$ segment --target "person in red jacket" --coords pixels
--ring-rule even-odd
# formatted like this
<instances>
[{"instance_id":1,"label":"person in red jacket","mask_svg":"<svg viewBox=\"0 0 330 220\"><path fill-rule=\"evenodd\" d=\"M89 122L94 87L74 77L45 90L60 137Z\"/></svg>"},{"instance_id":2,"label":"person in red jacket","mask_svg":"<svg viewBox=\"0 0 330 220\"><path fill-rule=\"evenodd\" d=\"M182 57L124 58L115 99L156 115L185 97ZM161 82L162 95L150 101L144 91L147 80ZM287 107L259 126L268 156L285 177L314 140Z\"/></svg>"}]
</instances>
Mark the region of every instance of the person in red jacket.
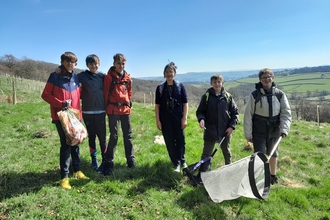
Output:
<instances>
[{"instance_id":1,"label":"person in red jacket","mask_svg":"<svg viewBox=\"0 0 330 220\"><path fill-rule=\"evenodd\" d=\"M70 159L70 155L72 159L72 164L74 173L73 176L79 179L88 179L80 170L80 150L79 145L71 146L66 143L66 139L65 134L58 117L57 112L61 111L62 109L67 107L71 107L75 109L80 110L80 91L78 76L73 70L77 63L77 58L75 54L71 52L66 52L61 55L61 71L60 75L55 72L51 73L48 79L42 94L41 96L43 100L50 104L50 106L52 121L56 126L60 139L61 146L60 149L60 169L61 177L60 186L65 189L71 189L68 176L69 175ZM80 114L80 121L81 119L81 112Z\"/></svg>"},{"instance_id":2,"label":"person in red jacket","mask_svg":"<svg viewBox=\"0 0 330 220\"><path fill-rule=\"evenodd\" d=\"M130 75L124 70L126 63L126 57L122 54L118 53L113 56L114 61L112 66L109 70L107 74L104 79L104 96L106 111L108 118L110 134L110 138L105 154L105 160L103 174L106 175L111 175L113 170L114 162L114 155L116 147L118 140L118 126L120 121L122 129L124 141L124 145L127 165L130 169L135 167L134 157L134 153L132 141L132 132L130 119L131 109L132 85L132 81Z\"/></svg>"}]
</instances>

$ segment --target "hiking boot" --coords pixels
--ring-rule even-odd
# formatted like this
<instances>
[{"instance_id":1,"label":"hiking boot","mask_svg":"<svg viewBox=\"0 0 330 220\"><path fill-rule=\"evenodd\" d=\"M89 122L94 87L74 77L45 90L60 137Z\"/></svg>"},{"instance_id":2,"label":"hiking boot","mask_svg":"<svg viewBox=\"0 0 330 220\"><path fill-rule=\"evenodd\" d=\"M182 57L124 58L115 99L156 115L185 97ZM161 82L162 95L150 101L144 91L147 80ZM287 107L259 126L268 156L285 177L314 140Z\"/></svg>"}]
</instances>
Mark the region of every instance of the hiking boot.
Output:
<instances>
[{"instance_id":1,"label":"hiking boot","mask_svg":"<svg viewBox=\"0 0 330 220\"><path fill-rule=\"evenodd\" d=\"M93 157L92 161L91 165L92 163L92 168L95 170L99 169L98 168L98 161L95 157L94 159Z\"/></svg>"},{"instance_id":2,"label":"hiking boot","mask_svg":"<svg viewBox=\"0 0 330 220\"><path fill-rule=\"evenodd\" d=\"M174 170L176 172L180 172L180 168L181 170L180 164L176 166Z\"/></svg>"},{"instance_id":3,"label":"hiking boot","mask_svg":"<svg viewBox=\"0 0 330 220\"><path fill-rule=\"evenodd\" d=\"M128 168L135 168L136 166L135 162L133 160L127 163L128 164Z\"/></svg>"},{"instance_id":4,"label":"hiking boot","mask_svg":"<svg viewBox=\"0 0 330 220\"><path fill-rule=\"evenodd\" d=\"M71 189L72 188L69 182L69 178L66 177L66 178L61 179L60 184L60 186L64 189Z\"/></svg>"},{"instance_id":5,"label":"hiking boot","mask_svg":"<svg viewBox=\"0 0 330 220\"><path fill-rule=\"evenodd\" d=\"M271 175L271 183L272 185L277 184L279 183L278 178L276 175Z\"/></svg>"},{"instance_id":6,"label":"hiking boot","mask_svg":"<svg viewBox=\"0 0 330 220\"><path fill-rule=\"evenodd\" d=\"M103 159L101 165L97 168L97 172L102 173L103 173L104 167L104 163L105 163Z\"/></svg>"},{"instance_id":7,"label":"hiking boot","mask_svg":"<svg viewBox=\"0 0 330 220\"><path fill-rule=\"evenodd\" d=\"M104 161L104 167L103 172L102 172L104 176L108 176L113 174L112 173L113 163L111 162L106 161L105 163Z\"/></svg>"},{"instance_id":8,"label":"hiking boot","mask_svg":"<svg viewBox=\"0 0 330 220\"><path fill-rule=\"evenodd\" d=\"M198 172L197 176L193 176L193 180L196 185L200 185L203 186L203 182L201 178L201 172L202 171Z\"/></svg>"},{"instance_id":9,"label":"hiking boot","mask_svg":"<svg viewBox=\"0 0 330 220\"><path fill-rule=\"evenodd\" d=\"M87 176L86 177L82 171L78 171L74 173L73 174L74 178L81 179L89 179Z\"/></svg>"}]
</instances>

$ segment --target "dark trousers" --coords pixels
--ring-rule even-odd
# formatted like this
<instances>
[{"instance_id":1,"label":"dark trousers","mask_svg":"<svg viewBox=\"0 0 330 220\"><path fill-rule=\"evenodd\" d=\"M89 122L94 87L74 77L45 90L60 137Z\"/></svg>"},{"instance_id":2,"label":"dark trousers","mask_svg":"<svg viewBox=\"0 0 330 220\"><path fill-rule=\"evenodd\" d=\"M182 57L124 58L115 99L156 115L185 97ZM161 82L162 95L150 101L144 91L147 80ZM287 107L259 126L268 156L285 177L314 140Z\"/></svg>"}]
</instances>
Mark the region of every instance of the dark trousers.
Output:
<instances>
[{"instance_id":1,"label":"dark trousers","mask_svg":"<svg viewBox=\"0 0 330 220\"><path fill-rule=\"evenodd\" d=\"M254 152L258 152L258 151L268 155L270 154L273 148L279 137L264 137L256 135L255 136L254 134L253 139ZM277 157L278 155L278 148L277 148L272 156L273 157Z\"/></svg>"},{"instance_id":2,"label":"dark trousers","mask_svg":"<svg viewBox=\"0 0 330 220\"><path fill-rule=\"evenodd\" d=\"M165 112L166 113L164 113L160 115L160 119L162 126L162 132L167 149L170 159L174 166L181 165L185 163L186 162L185 157L185 136L184 131L181 127L181 123L182 115L177 114L173 114Z\"/></svg>"},{"instance_id":3,"label":"dark trousers","mask_svg":"<svg viewBox=\"0 0 330 220\"><path fill-rule=\"evenodd\" d=\"M60 152L60 170L61 178L65 178L68 177L70 164L70 155L72 159L72 163L73 171L76 172L80 170L80 150L79 145L73 146L67 145L66 143L66 139L64 131L60 123L60 121L54 121L53 123L55 124L60 138L60 145L61 143Z\"/></svg>"},{"instance_id":4,"label":"dark trousers","mask_svg":"<svg viewBox=\"0 0 330 220\"><path fill-rule=\"evenodd\" d=\"M88 140L90 149L90 153L91 157L95 158L97 157L97 153L95 139L96 141L96 136L98 137L102 158L104 158L104 152L106 148L106 120L105 122L106 117L106 113L102 113L100 114L83 114L83 118L88 134Z\"/></svg>"},{"instance_id":5,"label":"dark trousers","mask_svg":"<svg viewBox=\"0 0 330 220\"><path fill-rule=\"evenodd\" d=\"M130 119L130 115L112 115L108 114L109 127L110 133L110 137L106 151L106 159L107 161L112 163L113 166L113 164L115 151L117 145L118 139L118 131L119 123L121 124L121 128L123 133L124 144L125 154L127 162L128 165L132 163L134 160L134 153L132 141L132 132Z\"/></svg>"},{"instance_id":6,"label":"dark trousers","mask_svg":"<svg viewBox=\"0 0 330 220\"><path fill-rule=\"evenodd\" d=\"M230 144L231 136L227 136L223 141L221 145L220 145L225 161L225 163L226 165L231 163L231 157ZM219 144L215 141L210 141L204 140L204 145L203 152L201 157L201 161L202 160L206 158L211 157L214 150L214 147L216 143ZM204 172L208 170L210 164L210 160L209 160L202 164L201 165L199 170L202 172Z\"/></svg>"}]
</instances>

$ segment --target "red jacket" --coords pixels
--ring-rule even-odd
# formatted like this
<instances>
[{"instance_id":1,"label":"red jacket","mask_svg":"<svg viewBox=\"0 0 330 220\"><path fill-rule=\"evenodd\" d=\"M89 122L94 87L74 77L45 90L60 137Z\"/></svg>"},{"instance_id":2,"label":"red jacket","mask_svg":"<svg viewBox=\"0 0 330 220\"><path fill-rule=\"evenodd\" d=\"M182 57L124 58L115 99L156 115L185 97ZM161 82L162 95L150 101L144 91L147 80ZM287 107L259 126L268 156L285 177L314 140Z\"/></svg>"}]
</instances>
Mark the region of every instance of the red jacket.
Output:
<instances>
[{"instance_id":1,"label":"red jacket","mask_svg":"<svg viewBox=\"0 0 330 220\"><path fill-rule=\"evenodd\" d=\"M66 100L70 99L72 100L71 105L74 109L81 110L80 99L80 95L81 89L80 91L78 76L74 73L71 75L66 73L62 74L58 74L54 71L49 77L41 96L43 100L50 104L51 116L53 120L59 120L57 113L62 110L63 104ZM80 121L81 119L81 113L80 115Z\"/></svg>"},{"instance_id":2,"label":"red jacket","mask_svg":"<svg viewBox=\"0 0 330 220\"><path fill-rule=\"evenodd\" d=\"M113 66L108 70L108 74L104 78L104 97L106 108L106 113L116 115L126 115L131 114L131 107L132 85L132 81L130 76L125 70L122 79L120 77Z\"/></svg>"}]
</instances>

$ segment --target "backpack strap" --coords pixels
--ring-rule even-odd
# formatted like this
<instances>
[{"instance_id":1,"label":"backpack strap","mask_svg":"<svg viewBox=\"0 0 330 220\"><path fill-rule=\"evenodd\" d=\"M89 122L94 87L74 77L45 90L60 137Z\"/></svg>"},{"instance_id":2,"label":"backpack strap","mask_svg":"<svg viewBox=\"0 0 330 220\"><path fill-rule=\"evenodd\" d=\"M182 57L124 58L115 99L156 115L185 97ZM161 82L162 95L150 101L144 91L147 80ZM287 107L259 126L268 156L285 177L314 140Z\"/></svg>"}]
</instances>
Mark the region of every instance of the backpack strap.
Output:
<instances>
[{"instance_id":1,"label":"backpack strap","mask_svg":"<svg viewBox=\"0 0 330 220\"><path fill-rule=\"evenodd\" d=\"M166 81L165 81L159 85L158 90L159 88L160 97L162 96L162 92L163 92ZM177 89L180 95L181 93L181 83L178 81L174 80L174 84L175 84Z\"/></svg>"},{"instance_id":2,"label":"backpack strap","mask_svg":"<svg viewBox=\"0 0 330 220\"><path fill-rule=\"evenodd\" d=\"M272 97L275 95L280 103L283 93L279 90L272 94L262 94L262 92L258 89L254 91L253 90L252 94L255 100L254 113L255 114L256 109L256 105L259 101L262 108L262 102L260 102L262 96L266 96L267 97L267 101L269 105L269 118L272 118L272 113L273 115L272 108Z\"/></svg>"},{"instance_id":3,"label":"backpack strap","mask_svg":"<svg viewBox=\"0 0 330 220\"><path fill-rule=\"evenodd\" d=\"M115 85L120 84L121 84L125 85L128 90L128 84L130 84L126 81L120 82L118 82L116 77L112 75L112 81L111 86L109 92L111 96L111 94L112 92L115 86Z\"/></svg>"},{"instance_id":4,"label":"backpack strap","mask_svg":"<svg viewBox=\"0 0 330 220\"><path fill-rule=\"evenodd\" d=\"M127 90L129 86L129 82L125 81L121 82L118 82L116 77L112 75L112 80L109 92L110 96L111 96L112 93L114 88L117 84L121 84L126 86L126 88ZM117 106L126 106L131 107L132 105L132 103L130 102L126 103L112 102L108 101L107 103L109 106L109 104Z\"/></svg>"},{"instance_id":5,"label":"backpack strap","mask_svg":"<svg viewBox=\"0 0 330 220\"><path fill-rule=\"evenodd\" d=\"M226 91L225 92L225 96L227 99L228 103L230 103L232 99L231 94ZM209 92L208 90L205 94L206 98L205 102L206 100L206 105L207 107L209 96Z\"/></svg>"}]
</instances>

